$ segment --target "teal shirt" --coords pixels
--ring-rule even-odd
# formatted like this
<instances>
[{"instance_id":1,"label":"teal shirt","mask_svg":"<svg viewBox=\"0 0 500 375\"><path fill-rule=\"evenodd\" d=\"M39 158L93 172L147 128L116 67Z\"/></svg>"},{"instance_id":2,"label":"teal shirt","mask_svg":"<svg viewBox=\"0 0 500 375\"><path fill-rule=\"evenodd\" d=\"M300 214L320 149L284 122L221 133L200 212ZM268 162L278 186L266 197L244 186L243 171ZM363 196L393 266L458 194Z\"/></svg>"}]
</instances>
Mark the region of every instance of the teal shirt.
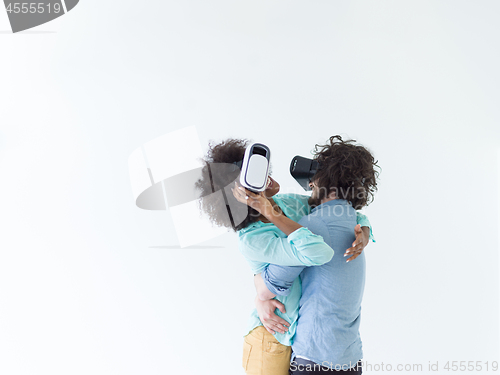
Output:
<instances>
[{"instance_id":1,"label":"teal shirt","mask_svg":"<svg viewBox=\"0 0 500 375\"><path fill-rule=\"evenodd\" d=\"M239 249L249 264L254 274L261 273L267 265L272 264L287 266L318 266L329 262L334 254L333 249L324 242L322 237L314 234L304 227L300 228L292 233L288 237L272 223L265 223L257 221L238 231L239 241ZM286 314L276 310L276 314L290 323L288 331L283 334L275 333L276 339L284 345L291 346L296 329L298 317L299 303L301 295L301 281L299 276L293 283L288 296L278 296L274 298L285 305ZM310 213L310 208L307 202L310 196L294 194L281 194L273 196L273 199L283 211L287 217L298 222L302 217ZM255 308L251 313L247 334L256 327L262 325ZM365 215L357 213L357 223L362 226L371 226ZM374 241L372 234L370 227L370 239Z\"/></svg>"}]
</instances>

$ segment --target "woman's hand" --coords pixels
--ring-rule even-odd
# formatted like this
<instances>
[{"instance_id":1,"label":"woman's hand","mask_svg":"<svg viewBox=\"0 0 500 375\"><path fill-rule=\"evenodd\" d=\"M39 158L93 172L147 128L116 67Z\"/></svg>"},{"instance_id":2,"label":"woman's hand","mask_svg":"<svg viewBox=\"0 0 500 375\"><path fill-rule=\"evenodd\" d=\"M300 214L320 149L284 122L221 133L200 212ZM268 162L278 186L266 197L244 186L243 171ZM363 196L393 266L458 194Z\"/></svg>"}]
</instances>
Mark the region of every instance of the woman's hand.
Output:
<instances>
[{"instance_id":1,"label":"woman's hand","mask_svg":"<svg viewBox=\"0 0 500 375\"><path fill-rule=\"evenodd\" d=\"M232 189L233 194L238 201L248 205L256 210L269 222L273 223L277 227L287 236L294 232L296 230L302 227L301 225L287 217L279 211L274 209L269 199L265 195L265 191L258 194L251 192L235 182L236 187Z\"/></svg>"},{"instance_id":2,"label":"woman's hand","mask_svg":"<svg viewBox=\"0 0 500 375\"><path fill-rule=\"evenodd\" d=\"M263 301L256 296L255 303L259 317L263 325L271 334L275 334L275 331L282 333L285 333L290 325L288 322L275 314L275 309L278 308L282 313L286 312L284 305L280 302L274 299Z\"/></svg>"},{"instance_id":3,"label":"woman's hand","mask_svg":"<svg viewBox=\"0 0 500 375\"><path fill-rule=\"evenodd\" d=\"M362 252L364 248L368 245L369 241L369 227L362 227L358 223L355 228L355 232L356 238L352 245L353 246L345 251L344 257L351 255L346 261L349 262L357 258Z\"/></svg>"},{"instance_id":4,"label":"woman's hand","mask_svg":"<svg viewBox=\"0 0 500 375\"><path fill-rule=\"evenodd\" d=\"M265 192L261 192L258 194L254 193L247 189L246 189L236 182L235 183L235 187L231 189L235 198L241 203L246 204L256 210L263 215L266 216L272 213L273 209L272 205L265 195Z\"/></svg>"}]
</instances>

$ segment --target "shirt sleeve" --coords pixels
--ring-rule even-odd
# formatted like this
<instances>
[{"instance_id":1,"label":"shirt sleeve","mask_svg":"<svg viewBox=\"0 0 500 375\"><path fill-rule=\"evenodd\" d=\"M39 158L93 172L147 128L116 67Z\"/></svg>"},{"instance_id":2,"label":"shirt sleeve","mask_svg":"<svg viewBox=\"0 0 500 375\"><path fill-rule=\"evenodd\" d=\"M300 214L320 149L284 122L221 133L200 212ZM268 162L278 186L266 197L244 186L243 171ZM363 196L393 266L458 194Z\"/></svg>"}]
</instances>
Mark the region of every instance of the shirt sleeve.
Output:
<instances>
[{"instance_id":1,"label":"shirt sleeve","mask_svg":"<svg viewBox=\"0 0 500 375\"><path fill-rule=\"evenodd\" d=\"M361 212L356 211L357 217L357 224L360 224L362 228L363 227L365 226L369 227L370 233L369 238L372 242L376 242L373 235L372 230L372 226L371 228L370 222L366 215L359 213Z\"/></svg>"},{"instance_id":2,"label":"shirt sleeve","mask_svg":"<svg viewBox=\"0 0 500 375\"><path fill-rule=\"evenodd\" d=\"M310 266L321 265L331 260L334 253L332 248L324 242L322 237L314 234L306 228L302 227L293 232L287 237L282 237L278 234L279 229L273 225L256 228L240 237L240 250L245 257L250 261L272 263L287 266Z\"/></svg>"},{"instance_id":3,"label":"shirt sleeve","mask_svg":"<svg viewBox=\"0 0 500 375\"><path fill-rule=\"evenodd\" d=\"M292 286L294 281L299 275L306 266L298 266L290 267L271 264L262 271L261 275L263 279L265 284L269 291L276 295L286 296L289 295Z\"/></svg>"}]
</instances>

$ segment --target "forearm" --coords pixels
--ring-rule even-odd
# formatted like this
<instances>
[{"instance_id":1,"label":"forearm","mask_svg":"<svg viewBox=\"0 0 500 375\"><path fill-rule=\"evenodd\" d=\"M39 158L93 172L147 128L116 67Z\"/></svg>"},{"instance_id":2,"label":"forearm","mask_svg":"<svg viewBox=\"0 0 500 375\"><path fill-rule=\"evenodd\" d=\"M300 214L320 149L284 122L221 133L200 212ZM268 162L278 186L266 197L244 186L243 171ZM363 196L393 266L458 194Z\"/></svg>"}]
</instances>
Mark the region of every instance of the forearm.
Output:
<instances>
[{"instance_id":1,"label":"forearm","mask_svg":"<svg viewBox=\"0 0 500 375\"><path fill-rule=\"evenodd\" d=\"M362 226L361 229L363 232L363 244L365 248L367 246L369 242L370 232L370 227L368 226Z\"/></svg>"},{"instance_id":2,"label":"forearm","mask_svg":"<svg viewBox=\"0 0 500 375\"><path fill-rule=\"evenodd\" d=\"M331 260L334 254L333 249L325 243L322 236L314 234L305 227L301 226L285 238L283 233L276 225L265 225L267 226L258 227L240 236L239 241L240 250L247 259L255 263L259 262L277 264L285 266L310 266L321 265ZM262 267L251 267L257 273L262 272Z\"/></svg>"},{"instance_id":3,"label":"forearm","mask_svg":"<svg viewBox=\"0 0 500 375\"><path fill-rule=\"evenodd\" d=\"M273 210L266 210L262 213L266 218L288 236L289 235L298 229L302 227L301 225L285 216L285 215L272 209Z\"/></svg>"},{"instance_id":4,"label":"forearm","mask_svg":"<svg viewBox=\"0 0 500 375\"><path fill-rule=\"evenodd\" d=\"M257 291L257 296L260 300L264 301L266 300L273 299L276 295L269 291L260 273L254 276L254 281L255 287Z\"/></svg>"}]
</instances>

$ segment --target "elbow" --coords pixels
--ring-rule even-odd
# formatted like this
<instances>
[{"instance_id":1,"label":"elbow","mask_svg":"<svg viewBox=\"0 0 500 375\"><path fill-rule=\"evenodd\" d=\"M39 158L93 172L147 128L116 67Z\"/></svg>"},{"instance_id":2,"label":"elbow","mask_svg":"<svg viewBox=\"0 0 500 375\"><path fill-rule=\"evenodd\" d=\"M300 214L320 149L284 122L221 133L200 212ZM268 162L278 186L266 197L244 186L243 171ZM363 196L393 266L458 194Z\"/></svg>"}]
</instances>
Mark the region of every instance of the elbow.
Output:
<instances>
[{"instance_id":1,"label":"elbow","mask_svg":"<svg viewBox=\"0 0 500 375\"><path fill-rule=\"evenodd\" d=\"M322 255L316 258L316 264L313 265L322 265L331 261L334 255L334 253L333 249L329 248L329 251L325 251Z\"/></svg>"}]
</instances>

